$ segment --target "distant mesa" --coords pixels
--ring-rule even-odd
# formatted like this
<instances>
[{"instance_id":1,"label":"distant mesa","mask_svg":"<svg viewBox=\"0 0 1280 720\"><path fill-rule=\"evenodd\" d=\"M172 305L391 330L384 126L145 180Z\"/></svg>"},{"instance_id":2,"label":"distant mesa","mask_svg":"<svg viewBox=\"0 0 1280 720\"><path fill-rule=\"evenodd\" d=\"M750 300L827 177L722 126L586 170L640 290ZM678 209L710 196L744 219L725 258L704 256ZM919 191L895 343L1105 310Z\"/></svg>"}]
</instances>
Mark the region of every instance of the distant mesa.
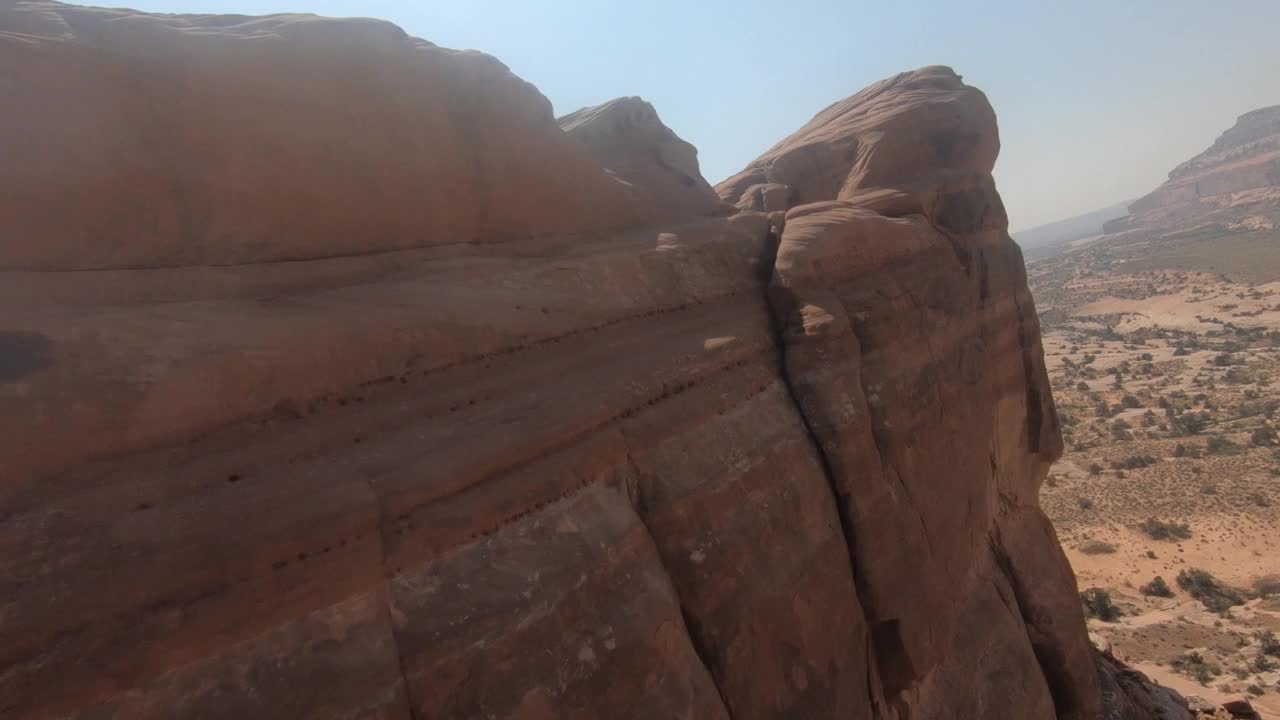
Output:
<instances>
[{"instance_id":1,"label":"distant mesa","mask_svg":"<svg viewBox=\"0 0 1280 720\"><path fill-rule=\"evenodd\" d=\"M1243 115L1206 150L1172 170L1167 181L1151 193L1133 202L1127 216L1106 222L1105 231L1111 234L1134 230L1165 232L1212 225L1228 230L1271 229L1280 224L1280 105L1252 111Z\"/></svg>"}]
</instances>

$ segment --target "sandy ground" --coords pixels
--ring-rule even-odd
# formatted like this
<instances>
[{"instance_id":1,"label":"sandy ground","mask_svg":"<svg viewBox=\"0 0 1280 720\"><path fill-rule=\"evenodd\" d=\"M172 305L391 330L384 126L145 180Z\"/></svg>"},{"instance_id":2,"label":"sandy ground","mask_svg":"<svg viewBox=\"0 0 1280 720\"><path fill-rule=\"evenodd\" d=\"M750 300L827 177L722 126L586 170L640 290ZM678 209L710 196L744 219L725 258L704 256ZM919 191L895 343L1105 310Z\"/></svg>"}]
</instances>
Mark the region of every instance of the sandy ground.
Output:
<instances>
[{"instance_id":1,"label":"sandy ground","mask_svg":"<svg viewBox=\"0 0 1280 720\"><path fill-rule=\"evenodd\" d=\"M1094 640L1159 683L1214 703L1246 696L1263 717L1280 720L1280 657L1264 654L1261 632L1280 633L1280 594L1260 595L1257 583L1272 577L1280 587L1280 337L1266 334L1280 328L1280 281L1255 286L1197 272L1112 273L1068 255L1032 265L1032 284L1042 315L1046 356L1067 448L1041 491L1042 505L1052 518L1082 590L1096 587L1107 591L1122 615L1114 621L1089 620ZM1247 601L1217 614L1177 585L1179 574L1192 568L1207 571L1222 584L1240 589ZM1148 519L1187 525L1186 539L1157 540L1141 529ZM1174 597L1148 597L1139 589L1158 575L1171 587ZM1202 664L1187 666L1192 653Z\"/></svg>"}]
</instances>

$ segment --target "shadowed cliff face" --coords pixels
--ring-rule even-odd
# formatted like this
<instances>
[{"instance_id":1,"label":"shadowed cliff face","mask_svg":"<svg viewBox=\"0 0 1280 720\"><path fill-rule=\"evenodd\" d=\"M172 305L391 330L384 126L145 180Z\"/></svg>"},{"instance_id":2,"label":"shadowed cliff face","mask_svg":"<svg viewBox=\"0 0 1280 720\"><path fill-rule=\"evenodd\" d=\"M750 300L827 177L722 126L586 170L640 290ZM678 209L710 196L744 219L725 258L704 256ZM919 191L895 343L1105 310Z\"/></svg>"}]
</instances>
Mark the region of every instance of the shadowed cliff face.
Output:
<instances>
[{"instance_id":1,"label":"shadowed cliff face","mask_svg":"<svg viewBox=\"0 0 1280 720\"><path fill-rule=\"evenodd\" d=\"M31 70L0 80L22 101L1 130L0 203L33 202L33 213L0 212L0 333L8 371L0 377L0 603L0 714L6 717L609 718L1095 718L1101 696L1072 578L1035 493L1060 444L1023 267L989 175L998 144L990 105L945 67L903 73L834 106L713 193L697 171L696 155L640 101L625 99L554 121L544 98L488 57L439 49L384 24L303 17L157 17L39 2L0 3L0 56Z\"/></svg>"}]
</instances>

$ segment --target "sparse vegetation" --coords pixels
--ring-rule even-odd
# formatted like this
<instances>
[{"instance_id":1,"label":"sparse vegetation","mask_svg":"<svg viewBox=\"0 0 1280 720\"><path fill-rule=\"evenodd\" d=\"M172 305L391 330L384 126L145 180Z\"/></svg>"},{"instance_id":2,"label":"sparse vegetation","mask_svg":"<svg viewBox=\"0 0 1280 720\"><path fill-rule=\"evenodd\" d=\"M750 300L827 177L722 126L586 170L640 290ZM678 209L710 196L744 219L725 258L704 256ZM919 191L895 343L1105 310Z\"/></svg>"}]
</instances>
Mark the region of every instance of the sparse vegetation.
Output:
<instances>
[{"instance_id":1,"label":"sparse vegetation","mask_svg":"<svg viewBox=\"0 0 1280 720\"><path fill-rule=\"evenodd\" d=\"M1131 469L1144 468L1156 464L1159 460L1149 455L1135 455L1111 462L1114 469Z\"/></svg>"},{"instance_id":2,"label":"sparse vegetation","mask_svg":"<svg viewBox=\"0 0 1280 720\"><path fill-rule=\"evenodd\" d=\"M1214 664L1207 662L1200 653L1192 651L1173 658L1170 663L1171 667L1177 672L1188 676L1194 679L1202 685L1207 686L1215 678L1221 675L1221 668Z\"/></svg>"},{"instance_id":3,"label":"sparse vegetation","mask_svg":"<svg viewBox=\"0 0 1280 720\"><path fill-rule=\"evenodd\" d=\"M1245 600L1240 592L1221 583L1209 573L1200 569L1193 568L1181 571L1177 577L1177 585L1195 599L1199 601L1210 611L1220 613L1228 611L1231 607L1242 604Z\"/></svg>"},{"instance_id":4,"label":"sparse vegetation","mask_svg":"<svg viewBox=\"0 0 1280 720\"><path fill-rule=\"evenodd\" d=\"M1255 575L1273 566L1280 523L1280 333L1280 292L1247 287L1222 275L1194 271L1135 271L1148 251L1159 253L1146 238L1129 253L1119 237L1072 251L1063 262L1049 261L1029 269L1038 302L1043 296L1050 313L1042 316L1049 373L1060 416L1071 416L1075 423L1062 422L1067 451L1055 482L1042 486L1042 501L1068 548L1080 582L1084 609L1092 618L1094 632L1132 658L1149 664L1162 683L1173 670L1239 697L1253 685L1272 695L1280 666L1280 646L1272 619L1280 607L1280 575L1258 580ZM1264 236L1272 258L1280 260L1274 229ZM1280 263L1271 263L1268 281L1280 280ZM1260 598L1256 609L1237 606L1252 596ZM1135 307L1130 301L1153 297L1161 299ZM1148 615L1129 623L1129 612ZM1267 642L1258 630L1272 630Z\"/></svg>"},{"instance_id":5,"label":"sparse vegetation","mask_svg":"<svg viewBox=\"0 0 1280 720\"><path fill-rule=\"evenodd\" d=\"M1116 548L1113 544L1103 541L1095 539L1085 541L1079 547L1080 552L1090 555L1105 554L1111 554L1116 552Z\"/></svg>"},{"instance_id":6,"label":"sparse vegetation","mask_svg":"<svg viewBox=\"0 0 1280 720\"><path fill-rule=\"evenodd\" d=\"M1093 587L1085 590L1080 595L1086 617L1098 619L1105 622L1114 622L1121 616L1120 610L1113 603L1109 592L1101 588Z\"/></svg>"},{"instance_id":7,"label":"sparse vegetation","mask_svg":"<svg viewBox=\"0 0 1280 720\"><path fill-rule=\"evenodd\" d=\"M1182 540L1189 539L1191 535L1189 526L1185 524L1164 521L1153 518L1149 518L1140 524L1140 529L1151 538L1157 540Z\"/></svg>"},{"instance_id":8,"label":"sparse vegetation","mask_svg":"<svg viewBox=\"0 0 1280 720\"><path fill-rule=\"evenodd\" d=\"M1255 636L1260 645L1259 650L1262 654L1280 658L1280 639L1278 639L1273 631L1269 630L1259 631Z\"/></svg>"},{"instance_id":9,"label":"sparse vegetation","mask_svg":"<svg viewBox=\"0 0 1280 720\"><path fill-rule=\"evenodd\" d=\"M1206 445L1206 454L1213 455L1230 455L1239 454L1241 451L1241 447L1229 439L1219 435L1213 435L1208 438Z\"/></svg>"},{"instance_id":10,"label":"sparse vegetation","mask_svg":"<svg viewBox=\"0 0 1280 720\"><path fill-rule=\"evenodd\" d=\"M1143 595L1154 597L1170 598L1174 596L1173 591L1161 576L1155 576L1150 582L1141 586L1140 591Z\"/></svg>"}]
</instances>

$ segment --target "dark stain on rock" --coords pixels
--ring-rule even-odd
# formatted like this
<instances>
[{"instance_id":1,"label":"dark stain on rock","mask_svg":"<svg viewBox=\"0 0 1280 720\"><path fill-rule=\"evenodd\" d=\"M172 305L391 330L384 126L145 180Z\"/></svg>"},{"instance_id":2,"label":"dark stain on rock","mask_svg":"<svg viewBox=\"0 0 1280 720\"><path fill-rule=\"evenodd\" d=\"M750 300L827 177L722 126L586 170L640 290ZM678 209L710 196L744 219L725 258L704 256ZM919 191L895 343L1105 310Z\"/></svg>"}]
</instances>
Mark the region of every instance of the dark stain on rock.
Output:
<instances>
[{"instance_id":1,"label":"dark stain on rock","mask_svg":"<svg viewBox=\"0 0 1280 720\"><path fill-rule=\"evenodd\" d=\"M52 348L54 343L46 336L38 333L26 331L0 331L0 383L8 383L15 382L53 364Z\"/></svg>"}]
</instances>

